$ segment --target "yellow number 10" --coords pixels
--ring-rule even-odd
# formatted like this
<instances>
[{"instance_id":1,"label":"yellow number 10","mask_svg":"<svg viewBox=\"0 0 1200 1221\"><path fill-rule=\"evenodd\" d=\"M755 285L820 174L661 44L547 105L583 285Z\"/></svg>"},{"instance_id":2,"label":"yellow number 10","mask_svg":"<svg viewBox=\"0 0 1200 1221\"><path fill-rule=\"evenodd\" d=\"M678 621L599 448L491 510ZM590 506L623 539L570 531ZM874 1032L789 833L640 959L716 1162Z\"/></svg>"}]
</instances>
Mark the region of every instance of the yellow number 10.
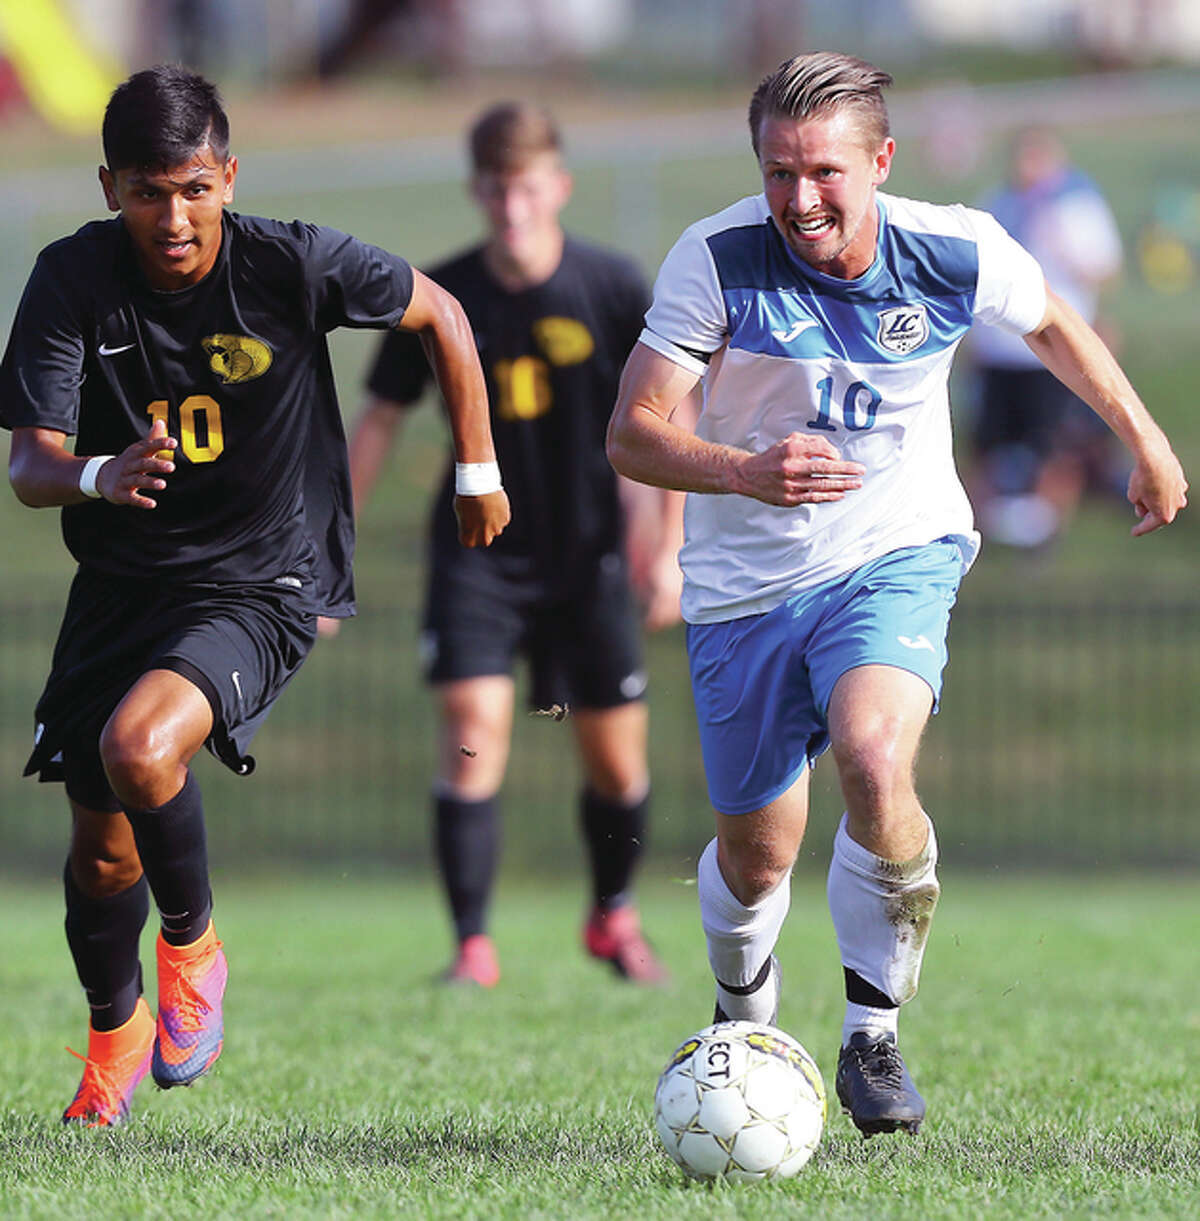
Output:
<instances>
[{"instance_id":1,"label":"yellow number 10","mask_svg":"<svg viewBox=\"0 0 1200 1221\"><path fill-rule=\"evenodd\" d=\"M554 406L549 365L539 357L522 356L512 360L497 360L492 368L498 394L497 413L500 418L506 420L527 420L537 418L547 413Z\"/></svg>"},{"instance_id":2,"label":"yellow number 10","mask_svg":"<svg viewBox=\"0 0 1200 1221\"><path fill-rule=\"evenodd\" d=\"M182 402L179 409L180 421L180 442L183 453L193 463L204 463L213 461L220 456L224 448L224 443L219 404L211 396L199 394L190 396ZM167 400L154 400L147 409L153 421L161 420L169 429Z\"/></svg>"}]
</instances>

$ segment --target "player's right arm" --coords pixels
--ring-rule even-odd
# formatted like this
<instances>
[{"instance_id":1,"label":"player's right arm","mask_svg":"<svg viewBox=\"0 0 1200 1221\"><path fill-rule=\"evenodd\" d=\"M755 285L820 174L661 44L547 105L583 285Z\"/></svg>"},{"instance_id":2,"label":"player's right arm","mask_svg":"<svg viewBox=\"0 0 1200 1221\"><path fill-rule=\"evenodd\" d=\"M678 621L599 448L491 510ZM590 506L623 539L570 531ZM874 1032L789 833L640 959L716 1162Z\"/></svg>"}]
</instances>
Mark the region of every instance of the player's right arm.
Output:
<instances>
[{"instance_id":1,"label":"player's right arm","mask_svg":"<svg viewBox=\"0 0 1200 1221\"><path fill-rule=\"evenodd\" d=\"M414 268L412 298L399 325L401 329L418 332L445 403L457 463L473 466L496 463L491 428L486 386L469 320L456 298ZM455 504L460 540L466 546L486 546L503 531L510 518L508 499L502 488L477 495L456 495Z\"/></svg>"},{"instance_id":2,"label":"player's right arm","mask_svg":"<svg viewBox=\"0 0 1200 1221\"><path fill-rule=\"evenodd\" d=\"M9 463L9 480L18 499L29 507L57 507L84 503L89 499L80 488L80 480L88 461L88 457L75 455L66 448L67 434L58 430L36 427L15 427L12 434ZM145 509L155 509L156 501L146 492L161 491L167 486L164 478L175 470L174 462L158 455L176 448L177 440L167 436L165 423L156 419L148 436L133 443L120 454L111 457L99 467L95 477L95 489L102 498L116 504Z\"/></svg>"},{"instance_id":3,"label":"player's right arm","mask_svg":"<svg viewBox=\"0 0 1200 1221\"><path fill-rule=\"evenodd\" d=\"M167 487L164 478L175 470L168 451L176 448L177 440L167 437L165 424L156 422L150 433L101 463L68 449L68 436L77 435L89 318L80 286L94 274L92 242L73 238L55 243L40 254L21 298L0 372L0 424L12 431L8 466L11 486L20 502L34 508L72 506L101 497L113 503L144 509L156 508L152 493ZM81 478L87 473L91 497L81 489Z\"/></svg>"},{"instance_id":4,"label":"player's right arm","mask_svg":"<svg viewBox=\"0 0 1200 1221\"><path fill-rule=\"evenodd\" d=\"M370 393L348 440L348 449L354 513L356 519L360 518L387 460L388 455L399 431L404 404ZM327 616L318 616L318 633L324 637L334 637L340 631L342 620Z\"/></svg>"},{"instance_id":5,"label":"player's right arm","mask_svg":"<svg viewBox=\"0 0 1200 1221\"><path fill-rule=\"evenodd\" d=\"M360 517L386 464L388 455L399 433L401 417L406 405L373 393L368 396L351 435L348 445L355 517Z\"/></svg>"},{"instance_id":6,"label":"player's right arm","mask_svg":"<svg viewBox=\"0 0 1200 1221\"><path fill-rule=\"evenodd\" d=\"M608 432L607 452L614 469L628 478L655 486L709 494L739 494L782 507L841 500L847 492L860 487L865 468L857 463L843 461L835 447L823 438L793 432L759 453L705 440L670 420L673 412L698 382L699 376L639 341L626 363Z\"/></svg>"}]
</instances>

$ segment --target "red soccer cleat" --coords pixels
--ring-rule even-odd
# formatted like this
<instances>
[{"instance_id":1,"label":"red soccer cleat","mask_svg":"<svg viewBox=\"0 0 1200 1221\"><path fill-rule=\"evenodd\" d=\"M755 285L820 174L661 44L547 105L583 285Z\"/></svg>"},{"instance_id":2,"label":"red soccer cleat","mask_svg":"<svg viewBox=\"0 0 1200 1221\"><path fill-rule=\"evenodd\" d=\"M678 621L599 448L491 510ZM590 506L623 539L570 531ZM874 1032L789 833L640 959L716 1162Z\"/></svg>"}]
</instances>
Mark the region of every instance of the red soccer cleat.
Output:
<instances>
[{"instance_id":1,"label":"red soccer cleat","mask_svg":"<svg viewBox=\"0 0 1200 1221\"><path fill-rule=\"evenodd\" d=\"M621 976L635 983L652 986L667 982L669 974L641 932L638 914L635 907L628 904L608 909L597 907L592 910L584 929L583 938L586 949L593 957L610 963Z\"/></svg>"},{"instance_id":2,"label":"red soccer cleat","mask_svg":"<svg viewBox=\"0 0 1200 1221\"><path fill-rule=\"evenodd\" d=\"M499 982L500 972L497 955L491 939L485 934L475 934L466 938L460 943L455 961L442 976L443 982L454 984L472 984L486 988L492 988Z\"/></svg>"}]
</instances>

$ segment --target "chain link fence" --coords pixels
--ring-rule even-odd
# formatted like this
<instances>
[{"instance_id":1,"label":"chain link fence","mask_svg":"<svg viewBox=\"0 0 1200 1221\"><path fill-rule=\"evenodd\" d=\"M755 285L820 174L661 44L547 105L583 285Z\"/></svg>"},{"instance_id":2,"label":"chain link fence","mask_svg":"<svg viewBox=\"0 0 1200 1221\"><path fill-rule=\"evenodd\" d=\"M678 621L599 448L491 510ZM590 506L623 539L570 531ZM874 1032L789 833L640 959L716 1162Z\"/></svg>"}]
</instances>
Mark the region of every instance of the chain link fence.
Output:
<instances>
[{"instance_id":1,"label":"chain link fence","mask_svg":"<svg viewBox=\"0 0 1200 1221\"><path fill-rule=\"evenodd\" d=\"M965 597L955 612L942 710L929 725L918 769L919 791L936 824L946 864L1081 868L1200 866L1200 821L1195 816L1200 780L1200 609L1188 602L1136 606L1119 601L982 602ZM428 870L429 790L434 738L432 704L417 677L414 611L409 607L368 608L332 641L321 641L257 738L255 775L241 780L205 756L195 765L205 793L214 866L226 871L305 868ZM60 606L0 595L0 824L7 849L0 869L11 874L53 871L64 853L67 813L60 785L40 785L19 776L30 745L32 711L48 662ZM654 792L650 866L685 878L712 831L680 631L651 640L651 744ZM504 797L506 867L527 872L581 868L576 811L579 786L570 720L519 716ZM800 868L824 868L840 804L832 761L827 755L816 767L811 827Z\"/></svg>"}]
</instances>

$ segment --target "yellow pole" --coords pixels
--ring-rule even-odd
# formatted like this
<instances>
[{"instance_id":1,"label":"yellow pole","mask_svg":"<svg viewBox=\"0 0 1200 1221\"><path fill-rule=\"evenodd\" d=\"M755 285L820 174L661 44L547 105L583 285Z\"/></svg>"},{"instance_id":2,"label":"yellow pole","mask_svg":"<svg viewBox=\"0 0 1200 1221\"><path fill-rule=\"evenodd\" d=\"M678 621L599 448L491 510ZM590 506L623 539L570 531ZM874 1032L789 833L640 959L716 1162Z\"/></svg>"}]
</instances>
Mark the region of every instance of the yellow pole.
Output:
<instances>
[{"instance_id":1,"label":"yellow pole","mask_svg":"<svg viewBox=\"0 0 1200 1221\"><path fill-rule=\"evenodd\" d=\"M85 43L60 0L0 0L0 47L11 62L32 105L51 125L77 135L97 131L111 91L124 75L117 64Z\"/></svg>"}]
</instances>

